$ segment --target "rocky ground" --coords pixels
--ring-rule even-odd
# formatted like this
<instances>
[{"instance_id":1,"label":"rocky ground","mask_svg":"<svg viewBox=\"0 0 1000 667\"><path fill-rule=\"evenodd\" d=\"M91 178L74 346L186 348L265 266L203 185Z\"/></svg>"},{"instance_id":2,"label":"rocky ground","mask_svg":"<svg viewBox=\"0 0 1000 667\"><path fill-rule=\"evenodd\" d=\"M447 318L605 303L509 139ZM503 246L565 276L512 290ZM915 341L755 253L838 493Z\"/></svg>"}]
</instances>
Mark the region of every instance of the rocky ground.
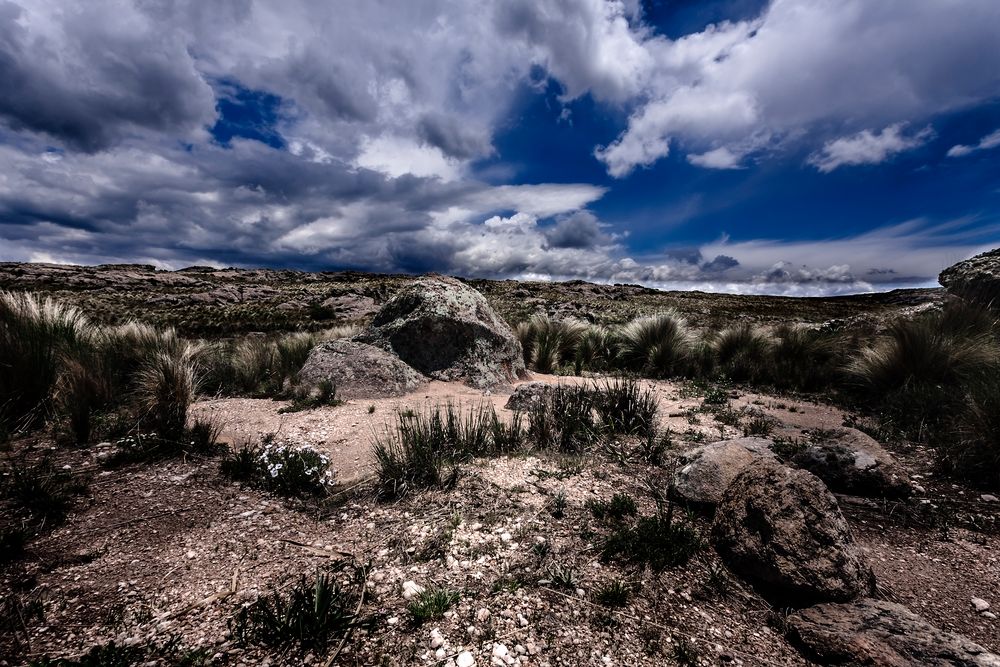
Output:
<instances>
[{"instance_id":1,"label":"rocky ground","mask_svg":"<svg viewBox=\"0 0 1000 667\"><path fill-rule=\"evenodd\" d=\"M809 664L785 636L787 611L773 605L724 568L710 547L686 565L658 572L600 562L595 545L609 529L585 503L627 491L646 514L654 511L651 490L666 489L674 469L671 459L655 467L613 448L583 458L535 454L477 461L466 466L455 489L420 493L394 503L380 503L366 491L370 434L402 411L445 402L468 405L491 401L502 415L509 391L482 392L457 383L434 382L416 394L280 415L281 401L241 399L201 401L193 411L222 421L229 441L257 431L278 431L329 452L342 479L341 496L321 507L282 500L226 482L212 458L137 465L103 472L95 464L100 451L57 450L60 464L94 474L91 495L76 508L67 523L30 546L32 557L25 570L8 574L6 586L39 592L46 601L46 617L24 629L27 656L77 655L96 643L177 637L184 646L200 647L219 664L319 664L326 656L279 655L233 642L226 623L240 603L339 559L369 564L363 612L374 619L371 629L357 630L334 664L353 665L455 664L464 651L479 664L578 665L676 664L691 651L702 664ZM972 600L1000 601L997 518L1000 504L937 476L923 452L898 452L901 464L918 490L913 500L886 502L841 496L840 503L856 540L878 579L878 598L902 603L941 629L955 631L988 648L1000 648L1000 622L974 608ZM688 385L653 382L665 424L675 433L673 454L707 440L743 435L702 410L702 397ZM737 391L731 407L757 410L779 422L778 434L806 437L810 431L842 427L846 415L830 406ZM405 607L412 587L444 586L460 594L457 603L439 620L415 627ZM633 592L624 607L608 607L595 597L603 587L620 580ZM703 537L709 534L709 519L699 514L692 518ZM559 494L565 494L565 511L557 518L553 512ZM567 580L554 581L553 572L572 572ZM17 446L46 448L44 440Z\"/></svg>"},{"instance_id":2,"label":"rocky ground","mask_svg":"<svg viewBox=\"0 0 1000 667\"><path fill-rule=\"evenodd\" d=\"M257 331L314 330L337 324L366 321L392 296L414 281L414 277L346 272L312 273L279 270L190 268L172 272L141 265L114 265L87 267L39 264L0 263L0 289L41 291L79 306L99 323L117 323L133 317L162 326L175 326L183 335L217 337ZM892 316L938 304L945 297L942 289L921 289L831 298L798 298L661 291L634 285L600 285L578 281L557 283L521 281L470 280L469 284L481 292L500 316L514 324L539 311L559 318L574 317L599 324L616 324L670 307L682 312L695 326L721 328L739 319L765 324L797 321L858 331L875 328Z\"/></svg>"}]
</instances>

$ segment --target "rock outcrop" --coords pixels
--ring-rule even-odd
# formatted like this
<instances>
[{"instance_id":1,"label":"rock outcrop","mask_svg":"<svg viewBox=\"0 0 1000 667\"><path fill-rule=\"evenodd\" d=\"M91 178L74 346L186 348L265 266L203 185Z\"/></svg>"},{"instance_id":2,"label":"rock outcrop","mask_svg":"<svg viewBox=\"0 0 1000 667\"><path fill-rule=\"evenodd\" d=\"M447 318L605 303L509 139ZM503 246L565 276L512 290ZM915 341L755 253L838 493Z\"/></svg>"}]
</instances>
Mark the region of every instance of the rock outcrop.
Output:
<instances>
[{"instance_id":1,"label":"rock outcrop","mask_svg":"<svg viewBox=\"0 0 1000 667\"><path fill-rule=\"evenodd\" d=\"M376 302L371 297L354 293L346 293L327 298L318 305L327 310L331 316L337 319L355 320L367 317L377 310Z\"/></svg>"},{"instance_id":2,"label":"rock outcrop","mask_svg":"<svg viewBox=\"0 0 1000 667\"><path fill-rule=\"evenodd\" d=\"M321 343L313 348L298 375L299 383L308 386L316 386L325 381L335 384L337 397L342 399L373 398L403 395L413 391L426 382L426 378L392 354L372 345L346 340L337 340Z\"/></svg>"},{"instance_id":3,"label":"rock outcrop","mask_svg":"<svg viewBox=\"0 0 1000 667\"><path fill-rule=\"evenodd\" d=\"M950 292L964 299L985 305L990 304L995 308L1000 308L1000 247L950 266L940 273L939 282Z\"/></svg>"},{"instance_id":4,"label":"rock outcrop","mask_svg":"<svg viewBox=\"0 0 1000 667\"><path fill-rule=\"evenodd\" d=\"M877 442L867 435L854 429L845 428L822 433L800 451L793 455L788 463L811 472L824 481L831 490L841 493L867 497L877 497L896 498L909 496L913 490L906 474L887 451Z\"/></svg>"},{"instance_id":5,"label":"rock outcrop","mask_svg":"<svg viewBox=\"0 0 1000 667\"><path fill-rule=\"evenodd\" d=\"M874 582L873 574L854 543L847 523L834 497L820 480L809 472L790 468L775 461L762 458L739 474L726 490L717 509L712 530L712 542L725 563L735 572L754 584L762 595L780 603L801 606L830 601L847 601L869 592Z\"/></svg>"},{"instance_id":6,"label":"rock outcrop","mask_svg":"<svg viewBox=\"0 0 1000 667\"><path fill-rule=\"evenodd\" d=\"M787 620L791 639L804 647L809 654L825 663L869 665L880 667L926 666L941 667L1000 667L1000 657L962 636L938 629L899 604L866 598L845 604L822 604L793 613Z\"/></svg>"},{"instance_id":7,"label":"rock outcrop","mask_svg":"<svg viewBox=\"0 0 1000 667\"><path fill-rule=\"evenodd\" d=\"M748 437L721 441L698 446L682 454L672 481L672 495L684 503L703 508L713 508L721 501L726 490L736 477L748 467L761 460L776 458L771 449L773 442L764 438Z\"/></svg>"},{"instance_id":8,"label":"rock outcrop","mask_svg":"<svg viewBox=\"0 0 1000 667\"><path fill-rule=\"evenodd\" d=\"M371 324L357 339L392 352L409 365L429 377L447 381L461 379L474 387L485 388L510 382L524 374L525 370L521 345L511 329L494 311L479 292L452 278L437 277L418 280L384 305L375 316Z\"/></svg>"}]
</instances>

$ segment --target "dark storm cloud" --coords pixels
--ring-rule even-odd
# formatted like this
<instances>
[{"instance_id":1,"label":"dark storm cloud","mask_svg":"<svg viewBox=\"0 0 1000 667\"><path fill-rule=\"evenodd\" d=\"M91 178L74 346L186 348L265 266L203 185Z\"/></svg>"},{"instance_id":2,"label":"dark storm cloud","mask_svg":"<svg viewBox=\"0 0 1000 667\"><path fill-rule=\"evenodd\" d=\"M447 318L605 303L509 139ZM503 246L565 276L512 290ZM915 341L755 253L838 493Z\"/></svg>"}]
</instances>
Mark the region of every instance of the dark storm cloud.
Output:
<instances>
[{"instance_id":1,"label":"dark storm cloud","mask_svg":"<svg viewBox=\"0 0 1000 667\"><path fill-rule=\"evenodd\" d=\"M441 114L428 113L421 118L417 126L418 136L431 145L437 147L446 155L462 159L477 157L487 154L492 150L489 138L469 129L461 120Z\"/></svg>"},{"instance_id":2,"label":"dark storm cloud","mask_svg":"<svg viewBox=\"0 0 1000 667\"><path fill-rule=\"evenodd\" d=\"M11 2L0 3L0 90L0 119L14 130L41 133L77 149L87 151L103 150L128 133L147 129L184 136L198 129L214 117L214 100L211 89L197 73L183 45L153 31L119 32L104 25L101 16L82 11L60 28L59 41L30 34L20 22L24 9Z\"/></svg>"},{"instance_id":3,"label":"dark storm cloud","mask_svg":"<svg viewBox=\"0 0 1000 667\"><path fill-rule=\"evenodd\" d=\"M588 211L580 211L570 215L561 217L547 234L549 245L554 248L591 248L611 243L612 238L604 232L598 219L594 214Z\"/></svg>"}]
</instances>

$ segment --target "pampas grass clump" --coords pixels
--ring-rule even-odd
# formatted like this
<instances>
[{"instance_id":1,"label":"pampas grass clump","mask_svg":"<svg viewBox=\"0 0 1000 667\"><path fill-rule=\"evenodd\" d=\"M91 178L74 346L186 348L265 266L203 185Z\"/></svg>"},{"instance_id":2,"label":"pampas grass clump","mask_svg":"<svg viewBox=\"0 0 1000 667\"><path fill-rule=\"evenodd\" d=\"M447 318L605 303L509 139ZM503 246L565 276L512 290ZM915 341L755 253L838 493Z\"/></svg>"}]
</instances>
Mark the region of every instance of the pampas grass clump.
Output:
<instances>
[{"instance_id":1,"label":"pampas grass clump","mask_svg":"<svg viewBox=\"0 0 1000 667\"><path fill-rule=\"evenodd\" d=\"M617 335L618 357L626 368L655 377L667 377L683 373L689 361L693 348L693 341L685 319L675 311L670 310L654 315L636 319L621 327Z\"/></svg>"}]
</instances>

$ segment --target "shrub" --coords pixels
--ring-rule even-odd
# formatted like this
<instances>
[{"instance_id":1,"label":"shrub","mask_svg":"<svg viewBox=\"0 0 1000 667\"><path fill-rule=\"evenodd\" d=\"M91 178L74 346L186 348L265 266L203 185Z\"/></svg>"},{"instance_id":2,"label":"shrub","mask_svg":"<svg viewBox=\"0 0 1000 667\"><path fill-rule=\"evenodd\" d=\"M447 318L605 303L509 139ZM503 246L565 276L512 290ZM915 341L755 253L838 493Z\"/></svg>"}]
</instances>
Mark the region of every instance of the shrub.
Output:
<instances>
[{"instance_id":1,"label":"shrub","mask_svg":"<svg viewBox=\"0 0 1000 667\"><path fill-rule=\"evenodd\" d=\"M329 468L329 458L308 446L298 446L288 441L279 442L273 433L263 437L260 445L245 444L239 449L229 454L221 463L221 472L227 478L280 495L294 497L325 495L334 484L335 474Z\"/></svg>"},{"instance_id":2,"label":"shrub","mask_svg":"<svg viewBox=\"0 0 1000 667\"><path fill-rule=\"evenodd\" d=\"M344 403L336 397L336 386L332 381L322 380L315 388L298 387L293 391L292 400L290 404L278 410L279 414L291 413L323 407L336 407Z\"/></svg>"},{"instance_id":3,"label":"shrub","mask_svg":"<svg viewBox=\"0 0 1000 667\"><path fill-rule=\"evenodd\" d=\"M599 437L600 428L594 417L594 400L588 387L557 386L544 399L536 402L528 413L528 437L538 448L554 450L565 453L582 453Z\"/></svg>"},{"instance_id":4,"label":"shrub","mask_svg":"<svg viewBox=\"0 0 1000 667\"><path fill-rule=\"evenodd\" d=\"M946 468L977 484L993 488L1000 488L1000 378L992 376L978 378L967 385L964 396L963 406L957 411L951 427L936 443L940 458Z\"/></svg>"},{"instance_id":5,"label":"shrub","mask_svg":"<svg viewBox=\"0 0 1000 667\"><path fill-rule=\"evenodd\" d=\"M578 586L578 578L575 568L557 563L553 563L546 571L545 577L550 581L553 586L575 591Z\"/></svg>"},{"instance_id":6,"label":"shrub","mask_svg":"<svg viewBox=\"0 0 1000 667\"><path fill-rule=\"evenodd\" d=\"M576 352L577 345L586 330L586 325L574 320L554 320L543 314L536 314L529 319L526 325L518 327L517 331L524 352L526 365L541 373L552 373L559 369L561 365L573 359Z\"/></svg>"},{"instance_id":7,"label":"shrub","mask_svg":"<svg viewBox=\"0 0 1000 667\"><path fill-rule=\"evenodd\" d=\"M93 329L78 309L64 305L54 300L27 293L0 292L0 404L0 426L9 431L31 428L42 422L51 411L53 392L66 358L74 355L78 348L88 345L93 335Z\"/></svg>"},{"instance_id":8,"label":"shrub","mask_svg":"<svg viewBox=\"0 0 1000 667\"><path fill-rule=\"evenodd\" d=\"M408 609L415 625L420 625L427 621L442 617L449 608L457 602L460 597L458 593L445 588L437 587L427 589L418 594L416 598L408 604Z\"/></svg>"},{"instance_id":9,"label":"shrub","mask_svg":"<svg viewBox=\"0 0 1000 667\"><path fill-rule=\"evenodd\" d=\"M651 390L641 388L638 382L628 379L618 379L614 381L606 381L603 386L595 385L593 394L594 406L599 419L606 430L612 433L646 436L656 431L657 425L658 400Z\"/></svg>"},{"instance_id":10,"label":"shrub","mask_svg":"<svg viewBox=\"0 0 1000 667\"><path fill-rule=\"evenodd\" d=\"M601 554L602 561L609 562L615 561L638 565L649 565L654 571L685 564L704 547L704 543L697 529L688 521L675 521L671 505L665 510L660 510L654 515L641 517L632 525L622 526L609 535L604 542Z\"/></svg>"},{"instance_id":11,"label":"shrub","mask_svg":"<svg viewBox=\"0 0 1000 667\"><path fill-rule=\"evenodd\" d=\"M335 580L335 572L317 571L311 582L304 576L285 594L273 591L240 608L229 623L232 633L241 644L261 644L275 648L323 651L336 640L341 639L353 628L361 624L361 620L355 615L361 585L343 586Z\"/></svg>"},{"instance_id":12,"label":"shrub","mask_svg":"<svg viewBox=\"0 0 1000 667\"><path fill-rule=\"evenodd\" d=\"M141 418L149 421L164 438L180 439L186 426L188 408L194 399L198 383L194 359L194 348L186 344L173 351L159 351L147 360L137 375L136 399Z\"/></svg>"},{"instance_id":13,"label":"shrub","mask_svg":"<svg viewBox=\"0 0 1000 667\"><path fill-rule=\"evenodd\" d=\"M689 362L693 347L693 342L685 320L676 311L670 310L658 314L633 320L620 329L617 336L618 356L625 367L648 374L654 377L666 377L684 372L685 368Z\"/></svg>"},{"instance_id":14,"label":"shrub","mask_svg":"<svg viewBox=\"0 0 1000 667\"><path fill-rule=\"evenodd\" d=\"M763 332L748 323L741 323L720 333L715 343L715 348L719 371L729 379L738 382L762 382L770 379L770 364L772 349L772 342Z\"/></svg>"}]
</instances>

